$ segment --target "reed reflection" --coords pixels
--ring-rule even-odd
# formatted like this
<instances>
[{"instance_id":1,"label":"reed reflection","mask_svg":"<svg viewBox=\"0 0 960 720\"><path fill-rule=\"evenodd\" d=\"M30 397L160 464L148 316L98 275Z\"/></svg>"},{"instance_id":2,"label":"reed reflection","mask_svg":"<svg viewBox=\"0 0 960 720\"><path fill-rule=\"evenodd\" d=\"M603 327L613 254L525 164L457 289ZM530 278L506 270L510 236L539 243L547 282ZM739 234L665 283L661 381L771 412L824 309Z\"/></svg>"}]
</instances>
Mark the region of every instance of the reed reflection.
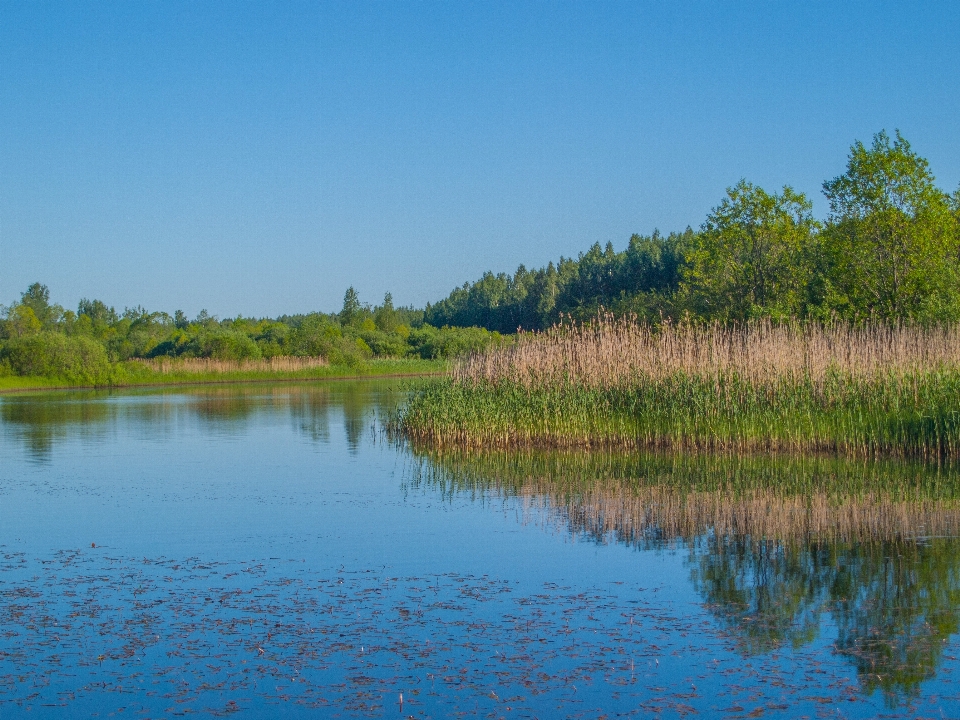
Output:
<instances>
[{"instance_id":1,"label":"reed reflection","mask_svg":"<svg viewBox=\"0 0 960 720\"><path fill-rule=\"evenodd\" d=\"M957 468L902 462L852 462L832 458L609 454L546 452L472 454L415 450L418 459L409 477L410 486L483 500L514 498L535 518L596 542L618 542L642 549L670 546L685 548L692 582L707 607L744 655L762 654L786 647L801 648L816 641L831 642L835 651L854 665L864 693L882 692L891 706L920 693L920 683L933 677L960 625L960 475Z\"/></svg>"}]
</instances>

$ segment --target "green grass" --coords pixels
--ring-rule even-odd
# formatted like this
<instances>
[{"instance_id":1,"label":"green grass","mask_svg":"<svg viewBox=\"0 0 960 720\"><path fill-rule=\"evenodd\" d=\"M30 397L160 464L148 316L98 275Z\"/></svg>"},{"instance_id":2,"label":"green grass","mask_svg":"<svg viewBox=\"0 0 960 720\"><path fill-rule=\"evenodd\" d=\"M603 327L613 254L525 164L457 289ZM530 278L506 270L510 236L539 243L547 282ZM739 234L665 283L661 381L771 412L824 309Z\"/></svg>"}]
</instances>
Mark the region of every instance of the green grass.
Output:
<instances>
[{"instance_id":1,"label":"green grass","mask_svg":"<svg viewBox=\"0 0 960 720\"><path fill-rule=\"evenodd\" d=\"M163 373L152 370L141 363L130 362L114 364L110 382L104 387L130 387L160 385L201 384L309 380L415 375L432 375L445 373L448 368L447 362L442 360L398 359L388 360L369 360L357 366L334 365L291 372L260 371L206 372L173 372ZM60 378L5 376L0 378L0 393L32 390L79 387L87 386Z\"/></svg>"},{"instance_id":2,"label":"green grass","mask_svg":"<svg viewBox=\"0 0 960 720\"><path fill-rule=\"evenodd\" d=\"M55 378L35 377L7 376L0 376L0 393L26 390L64 387L64 381Z\"/></svg>"},{"instance_id":3,"label":"green grass","mask_svg":"<svg viewBox=\"0 0 960 720\"><path fill-rule=\"evenodd\" d=\"M960 457L960 369L906 373L890 373L868 377L837 373L816 381L791 376L767 383L750 382L735 374L692 375L681 372L656 378L642 377L611 387L586 387L573 382L534 387L513 382L437 380L415 394L398 416L398 426L412 439L439 447L482 448L532 447L557 448L623 447L676 448L718 451L814 451L860 456Z\"/></svg>"}]
</instances>

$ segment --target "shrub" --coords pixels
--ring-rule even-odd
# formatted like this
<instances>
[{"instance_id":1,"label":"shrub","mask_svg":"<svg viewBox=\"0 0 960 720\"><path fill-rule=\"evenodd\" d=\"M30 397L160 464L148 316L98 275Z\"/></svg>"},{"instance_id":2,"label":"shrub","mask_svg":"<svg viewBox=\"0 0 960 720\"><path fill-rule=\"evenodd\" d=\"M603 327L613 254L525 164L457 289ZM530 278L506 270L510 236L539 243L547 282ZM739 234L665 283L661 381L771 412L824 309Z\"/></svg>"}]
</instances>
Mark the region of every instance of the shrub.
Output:
<instances>
[{"instance_id":1,"label":"shrub","mask_svg":"<svg viewBox=\"0 0 960 720\"><path fill-rule=\"evenodd\" d=\"M262 353L256 342L244 333L230 330L221 330L198 335L195 339L190 348L195 356L220 360L231 360L236 361L248 359L257 360L262 359Z\"/></svg>"},{"instance_id":2,"label":"shrub","mask_svg":"<svg viewBox=\"0 0 960 720\"><path fill-rule=\"evenodd\" d=\"M71 383L90 385L104 385L110 382L111 366L104 347L92 339L84 337L69 337L55 332L42 332L31 336L12 339L6 342L0 352L0 361L8 365L12 372L22 376L39 376L62 379Z\"/></svg>"},{"instance_id":3,"label":"shrub","mask_svg":"<svg viewBox=\"0 0 960 720\"><path fill-rule=\"evenodd\" d=\"M414 353L424 359L446 359L482 350L492 345L498 345L503 341L499 332L492 332L479 327L457 328L445 327L441 329L425 324L421 328L411 331L407 340Z\"/></svg>"},{"instance_id":4,"label":"shrub","mask_svg":"<svg viewBox=\"0 0 960 720\"><path fill-rule=\"evenodd\" d=\"M403 336L395 332L390 333L376 330L371 331L365 331L361 333L362 339L377 357L403 357L410 348Z\"/></svg>"}]
</instances>

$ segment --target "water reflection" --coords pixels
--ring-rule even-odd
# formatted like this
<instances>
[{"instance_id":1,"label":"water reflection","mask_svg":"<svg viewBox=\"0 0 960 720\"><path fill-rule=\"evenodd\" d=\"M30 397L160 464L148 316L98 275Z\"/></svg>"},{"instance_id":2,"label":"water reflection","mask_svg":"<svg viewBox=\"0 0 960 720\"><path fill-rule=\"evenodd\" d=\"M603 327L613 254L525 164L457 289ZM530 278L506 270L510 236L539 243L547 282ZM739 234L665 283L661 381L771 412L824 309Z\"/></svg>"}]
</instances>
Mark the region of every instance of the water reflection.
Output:
<instances>
[{"instance_id":1,"label":"water reflection","mask_svg":"<svg viewBox=\"0 0 960 720\"><path fill-rule=\"evenodd\" d=\"M92 393L78 393L70 401L60 398L60 402L55 401L52 394L50 402L37 402L25 397L13 396L0 400L0 417L3 431L16 435L34 459L42 460L48 457L55 443L65 440L72 432L86 436L102 432L109 415L108 408L101 403L90 402Z\"/></svg>"},{"instance_id":2,"label":"water reflection","mask_svg":"<svg viewBox=\"0 0 960 720\"><path fill-rule=\"evenodd\" d=\"M529 650L526 633L535 628L569 656L544 643L543 668L557 678L582 661L630 687L652 673L693 637L710 645L695 657L723 657L747 674L746 657L769 666L776 651L796 649L803 671L836 656L845 675L855 675L865 696L881 693L891 705L918 697L951 656L949 639L960 629L960 469L900 462L848 462L830 458L554 453L435 453L397 442L396 450L411 458L402 489L414 502L398 503L391 446L369 444L375 429L405 397L409 385L368 382L212 387L117 394L81 392L0 398L0 441L49 466L8 485L18 505L6 504L9 518L30 509L82 530L112 526L117 546L126 543L130 525L105 521L96 513L157 514L152 532L169 525L198 539L199 555L218 556L221 528L241 547L260 551L279 535L293 537L306 574L273 614L251 605L266 638L288 627L289 663L301 663L302 628L289 623L289 617L315 618L318 606L301 606L322 582L342 592L343 586L316 568L346 561L385 572L382 556L402 557L412 568L431 538L453 539L470 513L489 518L482 508L460 501L457 514L437 511L436 496L510 505L566 536L645 550L669 547L680 551L671 572L683 594L695 591L710 615L706 630L684 617L663 620L669 605L655 593L603 598L606 615L582 614L583 587L562 598L554 585L521 600L522 613L506 604L495 612L464 607L459 579L441 587L425 573L392 584L390 573L357 583L355 596L336 599L344 613L327 619L331 639L353 631L350 654L376 636L394 634L398 616L415 625L402 651L420 652L424 636L437 637L432 612L461 612L449 621L449 647L461 647L460 628L485 629L491 617L503 625L498 632L437 661L436 672L502 657L506 638L515 643L517 658ZM82 575L116 584L116 618L143 612L141 589L166 599L168 567L153 573L140 567L137 552L120 559L102 553L99 533L87 559L99 569ZM178 614L156 612L173 637L196 632L213 638L239 610L208 589L246 576L221 569L222 579L210 577L188 592L193 576L184 576L177 597L191 601L197 627L174 628ZM79 579L63 568L54 579L43 579L36 562L19 556L10 562L0 594L0 610L28 607L9 593L29 590L52 608ZM151 462L182 452L178 443L201 441L166 472L140 473L136 464L146 448ZM531 551L531 532L523 539L483 536L481 555L503 542L518 556ZM76 658L105 631L98 618L75 633ZM191 514L223 516L214 540L181 518ZM641 566L616 559L609 578L620 581ZM374 595L385 604L361 626L355 619ZM238 672L260 651L248 643L233 658ZM0 613L0 624L18 632L35 623ZM566 617L586 623L576 643L567 639ZM650 626L641 632L634 612L641 599L650 614ZM433 594L422 618L406 596ZM108 453L85 455L88 446L116 436ZM753 697L754 680L723 678ZM314 677L324 694L345 679ZM269 583L288 583L290 569L277 567ZM583 649L598 630L609 634L589 654ZM45 657L47 636L39 633L33 658ZM236 451L237 441L252 443L262 435L264 441L245 454ZM468 599L488 604L487 590L472 588ZM556 694L567 692L565 682L542 681ZM119 574L120 568L137 578L134 593ZM275 587L268 584L256 591L274 603ZM283 442L291 430L308 452ZM677 659L676 678L688 673L688 660ZM651 644L647 632L660 628L666 637ZM803 694L822 680L803 677ZM82 482L97 491L77 499ZM159 547L168 552L168 535L157 534ZM55 493L31 494L54 483ZM430 500L416 503L417 491Z\"/></svg>"},{"instance_id":3,"label":"water reflection","mask_svg":"<svg viewBox=\"0 0 960 720\"><path fill-rule=\"evenodd\" d=\"M890 706L919 694L921 683L935 676L950 638L960 629L960 477L957 468L894 462L852 462L831 458L752 458L664 455L582 454L557 452L476 454L420 451L408 485L446 495L466 494L482 501L511 498L523 503L530 516L597 543L618 542L639 548L678 547L687 551L692 583L704 602L746 657L826 641L855 667L863 693L882 692Z\"/></svg>"},{"instance_id":4,"label":"water reflection","mask_svg":"<svg viewBox=\"0 0 960 720\"><path fill-rule=\"evenodd\" d=\"M166 429L179 422L196 422L201 431L227 436L243 434L253 419L265 416L288 416L300 434L318 442L329 442L332 417L342 423L348 448L356 453L365 433L380 419L388 418L406 393L396 382L347 381L305 385L233 386L144 390L139 392L81 391L7 396L0 398L0 432L21 442L33 461L47 461L58 445L78 438L91 439L104 436L118 426L141 428L153 438L162 438Z\"/></svg>"},{"instance_id":5,"label":"water reflection","mask_svg":"<svg viewBox=\"0 0 960 720\"><path fill-rule=\"evenodd\" d=\"M960 627L960 544L955 537L925 541L904 539L866 542L788 543L758 540L747 537L711 537L698 543L691 554L692 576L695 587L718 618L733 632L745 654L758 654L789 644L798 648L816 639L827 618L836 628L835 650L854 663L863 691L882 690L893 703L897 695L918 696L921 682L934 677L949 639Z\"/></svg>"}]
</instances>

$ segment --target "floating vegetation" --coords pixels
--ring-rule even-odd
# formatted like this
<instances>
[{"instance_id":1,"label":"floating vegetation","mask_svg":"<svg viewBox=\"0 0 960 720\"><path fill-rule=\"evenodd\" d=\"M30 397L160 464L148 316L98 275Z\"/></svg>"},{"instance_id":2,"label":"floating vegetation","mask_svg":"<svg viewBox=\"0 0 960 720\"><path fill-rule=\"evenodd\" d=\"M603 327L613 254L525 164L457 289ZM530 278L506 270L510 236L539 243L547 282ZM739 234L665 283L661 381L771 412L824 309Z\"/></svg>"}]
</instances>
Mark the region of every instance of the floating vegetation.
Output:
<instances>
[{"instance_id":1,"label":"floating vegetation","mask_svg":"<svg viewBox=\"0 0 960 720\"><path fill-rule=\"evenodd\" d=\"M960 457L960 331L957 327L777 325L765 321L737 327L714 325L668 325L658 328L602 316L591 324L558 326L547 332L521 334L515 344L491 348L460 360L450 378L439 381L414 395L396 423L412 439L439 447L483 448L512 447L591 447L676 448L731 452L774 451L810 451L858 456Z\"/></svg>"},{"instance_id":2,"label":"floating vegetation","mask_svg":"<svg viewBox=\"0 0 960 720\"><path fill-rule=\"evenodd\" d=\"M744 662L737 652L738 637L713 630L708 616L697 612L680 616L664 609L656 588L620 587L580 590L550 584L530 594L496 578L455 575L401 578L380 572L312 572L293 562L224 563L112 557L107 549L93 548L35 560L5 551L0 572L0 711L54 716L117 712L172 715L203 711L220 716L243 710L262 716L307 716L321 709L330 716L450 717L467 712L525 717L598 717L613 711L628 715L708 713L732 716L810 712L843 702L846 710L870 715L876 706L845 678L842 663L798 656L802 671L774 656ZM709 597L736 614L742 607L714 591ZM859 649L854 616L846 636L851 652ZM943 696L926 708L942 706Z\"/></svg>"},{"instance_id":3,"label":"floating vegetation","mask_svg":"<svg viewBox=\"0 0 960 720\"><path fill-rule=\"evenodd\" d=\"M488 502L497 499L520 502L527 517L597 543L618 542L642 549L686 548L693 586L747 657L818 643L827 616L838 630L833 652L854 664L864 693L881 691L891 708L903 697L920 698L922 683L932 679L948 654L948 642L960 629L960 468L903 461L851 461L833 457L744 457L678 454L585 453L572 451L480 452L422 450L408 475L408 488L436 491L449 498L461 495Z\"/></svg>"}]
</instances>

